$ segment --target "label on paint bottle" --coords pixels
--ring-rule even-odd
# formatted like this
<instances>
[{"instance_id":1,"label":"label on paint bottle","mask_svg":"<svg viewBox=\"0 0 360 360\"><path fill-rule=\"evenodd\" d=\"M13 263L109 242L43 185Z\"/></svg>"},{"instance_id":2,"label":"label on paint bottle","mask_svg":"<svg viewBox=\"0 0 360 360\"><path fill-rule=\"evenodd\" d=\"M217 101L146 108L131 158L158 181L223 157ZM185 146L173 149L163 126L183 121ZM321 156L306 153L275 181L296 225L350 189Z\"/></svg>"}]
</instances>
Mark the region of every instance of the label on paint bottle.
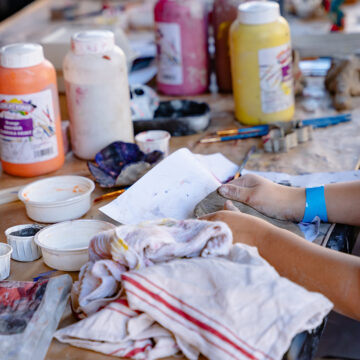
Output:
<instances>
[{"instance_id":1,"label":"label on paint bottle","mask_svg":"<svg viewBox=\"0 0 360 360\"><path fill-rule=\"evenodd\" d=\"M180 24L172 23L156 22L156 38L158 57L158 75L157 73L158 82L170 85L181 85L183 82L183 72L181 40L181 35Z\"/></svg>"},{"instance_id":2,"label":"label on paint bottle","mask_svg":"<svg viewBox=\"0 0 360 360\"><path fill-rule=\"evenodd\" d=\"M0 134L1 156L3 161L16 164L25 164L48 160L54 158L58 155L58 150L55 125L55 115L53 105L51 89L48 89L37 93L22 95L8 95L0 94Z\"/></svg>"},{"instance_id":3,"label":"label on paint bottle","mask_svg":"<svg viewBox=\"0 0 360 360\"><path fill-rule=\"evenodd\" d=\"M292 60L290 43L279 46L260 50L259 49L258 56L261 93L261 99L262 111L265 113L272 113L282 111L294 105L293 89Z\"/></svg>"}]
</instances>

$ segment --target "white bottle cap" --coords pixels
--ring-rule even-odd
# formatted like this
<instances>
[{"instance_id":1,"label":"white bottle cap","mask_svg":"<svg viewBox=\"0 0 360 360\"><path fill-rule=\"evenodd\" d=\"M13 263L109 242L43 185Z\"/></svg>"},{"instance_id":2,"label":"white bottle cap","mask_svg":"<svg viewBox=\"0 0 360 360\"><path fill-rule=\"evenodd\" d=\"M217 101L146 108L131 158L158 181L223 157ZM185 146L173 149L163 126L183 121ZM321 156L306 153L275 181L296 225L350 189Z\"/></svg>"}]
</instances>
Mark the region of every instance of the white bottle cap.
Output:
<instances>
[{"instance_id":1,"label":"white bottle cap","mask_svg":"<svg viewBox=\"0 0 360 360\"><path fill-rule=\"evenodd\" d=\"M113 49L115 41L114 33L110 31L106 30L90 30L76 33L72 36L71 43L71 47L73 51L76 55L95 54L100 54Z\"/></svg>"},{"instance_id":2,"label":"white bottle cap","mask_svg":"<svg viewBox=\"0 0 360 360\"><path fill-rule=\"evenodd\" d=\"M248 24L252 25L263 24L274 22L279 18L280 15L279 4L273 1L251 1L239 5L238 10L238 20L243 24Z\"/></svg>"},{"instance_id":3,"label":"white bottle cap","mask_svg":"<svg viewBox=\"0 0 360 360\"><path fill-rule=\"evenodd\" d=\"M32 43L16 43L9 45L3 46L0 51L0 63L2 67L9 68L22 68L34 66L40 64L44 59L43 49L41 45Z\"/></svg>"}]
</instances>

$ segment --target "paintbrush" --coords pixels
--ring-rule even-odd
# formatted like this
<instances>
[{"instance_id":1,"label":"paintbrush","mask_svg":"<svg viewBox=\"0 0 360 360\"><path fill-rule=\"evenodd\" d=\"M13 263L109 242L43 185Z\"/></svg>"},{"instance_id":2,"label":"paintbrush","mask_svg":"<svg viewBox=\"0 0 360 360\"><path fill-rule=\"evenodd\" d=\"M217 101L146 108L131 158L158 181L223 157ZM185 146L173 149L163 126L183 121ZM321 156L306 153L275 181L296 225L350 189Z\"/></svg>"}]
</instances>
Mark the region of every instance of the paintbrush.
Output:
<instances>
[{"instance_id":1,"label":"paintbrush","mask_svg":"<svg viewBox=\"0 0 360 360\"><path fill-rule=\"evenodd\" d=\"M301 123L305 126L311 125L313 128L317 128L330 126L349 121L351 120L351 113L347 113L345 114L341 114L333 116L303 120L299 122Z\"/></svg>"},{"instance_id":2,"label":"paintbrush","mask_svg":"<svg viewBox=\"0 0 360 360\"><path fill-rule=\"evenodd\" d=\"M274 123L270 125L260 125L251 127L235 129L220 130L215 132L216 137L208 137L204 138L199 141L201 143L209 143L225 141L234 140L266 135L270 130L273 126L274 127L285 125L281 123ZM349 113L332 116L296 121L292 122L293 126L297 126L298 124L302 124L304 126L312 126L315 128L324 127L334 125L351 120L351 114Z\"/></svg>"},{"instance_id":3,"label":"paintbrush","mask_svg":"<svg viewBox=\"0 0 360 360\"><path fill-rule=\"evenodd\" d=\"M234 176L231 180L233 180L239 178L241 175L241 173L249 159L254 152L256 152L257 148L256 145L253 145L247 152L242 162Z\"/></svg>"},{"instance_id":4,"label":"paintbrush","mask_svg":"<svg viewBox=\"0 0 360 360\"><path fill-rule=\"evenodd\" d=\"M94 199L94 202L98 202L115 196L120 195L125 192L127 188L123 188L125 189L122 189L115 191L104 194Z\"/></svg>"},{"instance_id":5,"label":"paintbrush","mask_svg":"<svg viewBox=\"0 0 360 360\"><path fill-rule=\"evenodd\" d=\"M269 125L260 125L258 126L242 128L239 128L223 130L216 131L214 134L218 136L224 136L241 134L254 133L256 133L260 131L269 131Z\"/></svg>"},{"instance_id":6,"label":"paintbrush","mask_svg":"<svg viewBox=\"0 0 360 360\"><path fill-rule=\"evenodd\" d=\"M265 126L259 127L259 129L252 131L241 131L245 129L238 129L238 133L234 135L226 136L207 137L202 139L200 139L199 143L209 143L222 142L226 141L243 139L262 136L267 135L269 131L269 126Z\"/></svg>"}]
</instances>

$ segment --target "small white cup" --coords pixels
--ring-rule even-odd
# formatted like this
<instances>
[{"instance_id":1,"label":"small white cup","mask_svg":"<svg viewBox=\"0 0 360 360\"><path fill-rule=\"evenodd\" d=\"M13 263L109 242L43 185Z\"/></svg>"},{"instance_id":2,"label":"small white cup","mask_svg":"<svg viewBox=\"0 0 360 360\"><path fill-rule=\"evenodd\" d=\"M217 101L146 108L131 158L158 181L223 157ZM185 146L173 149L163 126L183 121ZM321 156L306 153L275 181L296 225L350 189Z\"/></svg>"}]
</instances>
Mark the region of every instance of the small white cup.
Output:
<instances>
[{"instance_id":1,"label":"small white cup","mask_svg":"<svg viewBox=\"0 0 360 360\"><path fill-rule=\"evenodd\" d=\"M12 259L25 262L33 261L41 257L41 250L34 241L35 234L43 228L43 226L34 224L26 224L22 225L19 225L8 228L5 232L8 244L12 247L13 251L12 255Z\"/></svg>"},{"instance_id":2,"label":"small white cup","mask_svg":"<svg viewBox=\"0 0 360 360\"><path fill-rule=\"evenodd\" d=\"M164 153L164 157L168 156L169 152L169 141L171 137L169 132L162 130L151 130L149 131L145 131L140 133L135 136L135 140L141 151L146 154L156 150L160 151Z\"/></svg>"},{"instance_id":3,"label":"small white cup","mask_svg":"<svg viewBox=\"0 0 360 360\"><path fill-rule=\"evenodd\" d=\"M13 250L11 246L5 243L0 243L0 280L5 280L10 274L10 257Z\"/></svg>"}]
</instances>

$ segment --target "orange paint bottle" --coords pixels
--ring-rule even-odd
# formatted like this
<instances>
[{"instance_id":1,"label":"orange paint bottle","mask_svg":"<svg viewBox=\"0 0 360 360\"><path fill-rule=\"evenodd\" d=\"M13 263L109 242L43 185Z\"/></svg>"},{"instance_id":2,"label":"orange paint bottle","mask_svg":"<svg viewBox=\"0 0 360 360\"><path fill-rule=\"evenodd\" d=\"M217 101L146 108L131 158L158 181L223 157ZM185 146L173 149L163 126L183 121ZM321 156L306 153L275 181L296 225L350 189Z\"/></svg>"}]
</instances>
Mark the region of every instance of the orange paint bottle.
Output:
<instances>
[{"instance_id":1,"label":"orange paint bottle","mask_svg":"<svg viewBox=\"0 0 360 360\"><path fill-rule=\"evenodd\" d=\"M56 170L61 167L64 162L64 157L58 96L55 70L52 64L44 58L42 47L38 44L21 43L4 46L0 49L0 152L3 170L9 174L26 177L38 176Z\"/></svg>"}]
</instances>

